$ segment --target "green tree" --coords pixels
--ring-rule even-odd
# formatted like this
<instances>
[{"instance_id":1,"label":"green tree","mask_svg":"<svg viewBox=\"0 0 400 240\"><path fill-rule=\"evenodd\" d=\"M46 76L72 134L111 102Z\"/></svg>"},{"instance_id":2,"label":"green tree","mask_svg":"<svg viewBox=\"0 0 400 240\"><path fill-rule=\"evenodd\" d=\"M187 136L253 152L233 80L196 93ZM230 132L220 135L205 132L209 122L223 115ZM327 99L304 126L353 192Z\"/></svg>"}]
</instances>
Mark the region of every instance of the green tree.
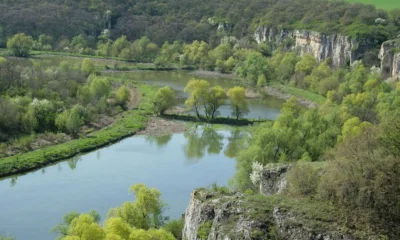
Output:
<instances>
[{"instance_id":1,"label":"green tree","mask_svg":"<svg viewBox=\"0 0 400 240\"><path fill-rule=\"evenodd\" d=\"M309 75L316 66L317 65L317 61L315 57L314 56L310 54L306 54L298 61L295 67L295 71L296 73L301 72L307 75Z\"/></svg>"},{"instance_id":2,"label":"green tree","mask_svg":"<svg viewBox=\"0 0 400 240\"><path fill-rule=\"evenodd\" d=\"M237 86L230 89L229 89L227 94L229 97L231 102L232 114L238 120L240 117L249 112L248 105L245 94L245 89L242 87Z\"/></svg>"},{"instance_id":3,"label":"green tree","mask_svg":"<svg viewBox=\"0 0 400 240\"><path fill-rule=\"evenodd\" d=\"M206 99L206 110L208 111L207 116L212 117L210 118L215 118L215 117L218 113L218 109L223 105L226 103L227 96L223 88L219 86L215 86L209 91L208 96Z\"/></svg>"},{"instance_id":4,"label":"green tree","mask_svg":"<svg viewBox=\"0 0 400 240\"><path fill-rule=\"evenodd\" d=\"M271 74L272 74L272 70L269 63L266 58L261 55L261 54L257 52L253 52L249 54L248 54L243 64L239 65L235 70L238 75L247 79L248 83L255 85L257 84L257 78L264 73L265 77L270 78Z\"/></svg>"},{"instance_id":5,"label":"green tree","mask_svg":"<svg viewBox=\"0 0 400 240\"><path fill-rule=\"evenodd\" d=\"M182 232L184 225L184 220L183 218L179 220L172 220L166 223L163 228L167 231L173 234L175 238L179 240L182 239Z\"/></svg>"},{"instance_id":6,"label":"green tree","mask_svg":"<svg viewBox=\"0 0 400 240\"><path fill-rule=\"evenodd\" d=\"M96 222L94 217L89 214L82 214L72 220L68 229L68 234L64 239L63 237L64 240L69 239L92 240L100 240L105 238L105 233L103 229L101 227L98 222Z\"/></svg>"},{"instance_id":7,"label":"green tree","mask_svg":"<svg viewBox=\"0 0 400 240\"><path fill-rule=\"evenodd\" d=\"M118 104L122 107L125 108L127 103L129 100L130 96L130 92L128 88L124 85L118 89L116 96Z\"/></svg>"},{"instance_id":8,"label":"green tree","mask_svg":"<svg viewBox=\"0 0 400 240\"><path fill-rule=\"evenodd\" d=\"M153 104L153 109L155 114L163 114L168 108L172 107L175 103L175 93L170 87L166 86L165 87L158 89L154 97Z\"/></svg>"},{"instance_id":9,"label":"green tree","mask_svg":"<svg viewBox=\"0 0 400 240\"><path fill-rule=\"evenodd\" d=\"M31 50L33 46L33 39L31 36L27 36L23 33L19 33L11 37L7 42L7 48L12 52L14 56L21 57L28 57Z\"/></svg>"},{"instance_id":10,"label":"green tree","mask_svg":"<svg viewBox=\"0 0 400 240\"><path fill-rule=\"evenodd\" d=\"M101 99L103 97L107 97L111 90L111 86L110 83L107 78L103 77L100 77L94 76L90 78L90 86L89 84L90 93L91 97L97 100Z\"/></svg>"},{"instance_id":11,"label":"green tree","mask_svg":"<svg viewBox=\"0 0 400 240\"><path fill-rule=\"evenodd\" d=\"M115 208L110 210L108 214L108 218L115 217L119 217L123 219L132 227L143 229L147 230L151 228L158 228L163 225L165 219L162 215L165 205L160 199L161 193L156 189L149 189L146 185L142 184L137 184L130 187L129 191L135 195L136 200L133 202L126 202L120 207Z\"/></svg>"},{"instance_id":12,"label":"green tree","mask_svg":"<svg viewBox=\"0 0 400 240\"><path fill-rule=\"evenodd\" d=\"M265 87L267 85L267 81L265 75L263 74L258 77L257 86L260 87Z\"/></svg>"},{"instance_id":13,"label":"green tree","mask_svg":"<svg viewBox=\"0 0 400 240\"><path fill-rule=\"evenodd\" d=\"M22 120L25 131L30 132L34 132L38 127L39 123L37 117L36 119L36 114L34 108L30 107L26 113L24 115Z\"/></svg>"},{"instance_id":14,"label":"green tree","mask_svg":"<svg viewBox=\"0 0 400 240\"><path fill-rule=\"evenodd\" d=\"M207 111L207 104L206 106L208 95L208 89L210 88L210 84L206 81L205 80L201 80L191 79L187 85L184 90L185 92L189 93L189 98L186 100L185 105L186 105L190 108L195 110L196 114L197 117L200 118L200 112L203 107L207 118L209 111Z\"/></svg>"},{"instance_id":15,"label":"green tree","mask_svg":"<svg viewBox=\"0 0 400 240\"><path fill-rule=\"evenodd\" d=\"M95 72L95 68L94 63L90 60L92 59L86 58L82 61L81 70L86 76L88 76L93 73Z\"/></svg>"},{"instance_id":16,"label":"green tree","mask_svg":"<svg viewBox=\"0 0 400 240\"><path fill-rule=\"evenodd\" d=\"M75 105L71 110L67 119L66 118L65 126L67 131L75 135L79 132L80 127L83 125L85 120L84 115L84 109L83 107L79 105Z\"/></svg>"}]
</instances>

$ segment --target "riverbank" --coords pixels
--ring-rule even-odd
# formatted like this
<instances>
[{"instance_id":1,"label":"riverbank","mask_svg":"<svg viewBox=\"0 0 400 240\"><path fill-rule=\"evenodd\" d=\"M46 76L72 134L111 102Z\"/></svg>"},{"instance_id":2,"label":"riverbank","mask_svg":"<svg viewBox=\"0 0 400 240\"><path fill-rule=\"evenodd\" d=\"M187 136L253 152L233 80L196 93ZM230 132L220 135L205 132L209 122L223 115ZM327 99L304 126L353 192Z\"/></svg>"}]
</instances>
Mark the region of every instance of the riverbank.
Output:
<instances>
[{"instance_id":1,"label":"riverbank","mask_svg":"<svg viewBox=\"0 0 400 240\"><path fill-rule=\"evenodd\" d=\"M112 124L103 127L98 130L82 136L78 139L71 140L60 144L47 146L41 148L36 150L18 154L8 157L0 158L0 177L4 177L23 173L37 169L59 161L65 160L73 157L79 154L89 152L117 142L123 139L134 135L139 131L144 129L150 116L152 116L151 105L151 99L157 88L142 84L136 84L135 92L141 96L133 96L129 104L131 109L121 113L114 118Z\"/></svg>"}]
</instances>

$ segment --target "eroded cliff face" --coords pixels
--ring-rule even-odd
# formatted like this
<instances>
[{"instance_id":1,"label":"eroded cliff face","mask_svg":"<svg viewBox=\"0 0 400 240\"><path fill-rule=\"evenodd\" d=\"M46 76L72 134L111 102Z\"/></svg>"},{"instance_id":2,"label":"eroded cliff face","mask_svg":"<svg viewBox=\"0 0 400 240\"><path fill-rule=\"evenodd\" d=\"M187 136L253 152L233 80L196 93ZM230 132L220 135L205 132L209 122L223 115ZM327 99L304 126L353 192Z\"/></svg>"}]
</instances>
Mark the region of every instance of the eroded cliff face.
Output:
<instances>
[{"instance_id":1,"label":"eroded cliff face","mask_svg":"<svg viewBox=\"0 0 400 240\"><path fill-rule=\"evenodd\" d=\"M305 218L306 213L292 210L286 205L281 203L282 199L275 197L246 196L238 193L229 195L223 195L203 189L204 190L197 190L192 194L189 206L185 214L185 225L183 231L183 239L192 240L199 240L203 239L212 240L253 240L258 239L262 240L269 239L292 240L350 240L357 239L349 235L341 232L338 226L335 225L329 217L319 220ZM200 238L198 231L202 225L208 226L206 238Z\"/></svg>"},{"instance_id":2,"label":"eroded cliff face","mask_svg":"<svg viewBox=\"0 0 400 240\"><path fill-rule=\"evenodd\" d=\"M379 58L381 61L381 68L382 76L386 78L391 78L396 79L400 78L400 40L391 40L383 43L379 54Z\"/></svg>"},{"instance_id":3,"label":"eroded cliff face","mask_svg":"<svg viewBox=\"0 0 400 240\"><path fill-rule=\"evenodd\" d=\"M286 48L296 51L299 55L312 54L317 60L322 61L327 58L331 57L333 65L338 67L351 64L355 61L361 59L366 51L370 50L373 44L366 40L358 41L348 36L338 35L327 35L312 31L304 30L286 30L273 27L258 27L254 35L255 40L259 43L266 41L270 43L275 47L283 45Z\"/></svg>"},{"instance_id":4,"label":"eroded cliff face","mask_svg":"<svg viewBox=\"0 0 400 240\"><path fill-rule=\"evenodd\" d=\"M322 204L317 201L310 201L310 199L293 198L285 194L287 186L286 176L291 165L267 165L262 173L262 179L260 183L260 188L262 195L247 195L239 193L222 193L205 189L198 189L192 193L189 205L185 213L185 222L183 232L183 239L190 240L263 240L267 239L276 240L357 240L361 239L376 240L380 238L366 233L363 238L355 237L357 232L342 227L337 210L328 204Z\"/></svg>"}]
</instances>

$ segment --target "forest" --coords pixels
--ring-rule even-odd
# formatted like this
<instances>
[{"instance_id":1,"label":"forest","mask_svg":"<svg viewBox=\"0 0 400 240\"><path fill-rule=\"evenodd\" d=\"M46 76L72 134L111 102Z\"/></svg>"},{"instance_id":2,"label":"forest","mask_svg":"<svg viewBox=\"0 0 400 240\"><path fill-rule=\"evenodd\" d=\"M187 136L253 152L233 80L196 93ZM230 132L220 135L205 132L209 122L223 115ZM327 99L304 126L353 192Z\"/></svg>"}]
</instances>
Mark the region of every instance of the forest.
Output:
<instances>
[{"instance_id":1,"label":"forest","mask_svg":"<svg viewBox=\"0 0 400 240\"><path fill-rule=\"evenodd\" d=\"M383 239L398 239L400 216L400 83L398 79L384 79L380 73L377 50L384 41L397 38L400 31L400 9L382 10L370 5L340 1L312 0L238 0L204 0L200 1L178 0L149 1L91 0L48 1L4 0L0 2L0 115L0 175L5 176L34 169L44 165L107 145L144 128L148 119L154 116L163 117L168 109L176 106L177 94L168 86L160 88L109 75L106 73L140 70L152 71L189 70L209 71L240 79L234 87L227 89L196 77L189 81L184 90L188 97L183 104L197 120L210 121L219 117L221 106L229 104L233 121L240 121L249 111L246 90L250 89L263 95L268 87L293 95L283 105L276 120L255 124L249 128L249 134L244 134L229 146L228 155L237 159L236 172L228 187L213 187L216 192L241 192L247 195L257 195L261 172L267 166L278 164L289 164L287 198L311 200L335 208L341 213L337 220L344 228L362 231L360 239L367 239L368 235L378 235ZM135 201L110 210L103 225L98 212L83 214L72 212L54 230L63 240L92 239L182 239L183 220L170 220L163 215L165 204L160 200L161 193L142 184L132 185L129 191L135 195ZM306 29L329 34L342 34L361 41L371 41L373 46L361 59L340 68L333 66L331 58L320 61L310 54L300 56L286 47L286 43L276 47L267 42L257 43L252 36L257 26L273 26L283 29ZM207 143L193 140L188 147L201 144L204 149L222 148L220 142ZM311 101L317 107L305 108L299 103L299 99Z\"/></svg>"}]
</instances>

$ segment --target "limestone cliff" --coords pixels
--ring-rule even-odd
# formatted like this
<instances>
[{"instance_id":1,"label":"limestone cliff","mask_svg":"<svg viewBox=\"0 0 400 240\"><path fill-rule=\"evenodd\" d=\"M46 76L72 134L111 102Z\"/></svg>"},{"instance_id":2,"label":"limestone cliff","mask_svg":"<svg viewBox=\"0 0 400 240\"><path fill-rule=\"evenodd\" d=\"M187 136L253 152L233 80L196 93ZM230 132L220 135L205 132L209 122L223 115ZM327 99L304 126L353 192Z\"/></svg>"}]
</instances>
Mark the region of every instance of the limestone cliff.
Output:
<instances>
[{"instance_id":1,"label":"limestone cliff","mask_svg":"<svg viewBox=\"0 0 400 240\"><path fill-rule=\"evenodd\" d=\"M286 174L291 165L271 165L266 167L262 173L262 179L260 183L260 189L264 195L247 195L239 193L229 193L204 189L195 190L192 194L189 205L185 213L185 222L183 232L183 239L190 240L263 240L267 239L276 240L354 240L362 239L375 240L379 238L364 233L363 237L359 237L356 231L342 228L343 224L340 220L340 213L330 205L308 199L294 199L284 194L286 187Z\"/></svg>"},{"instance_id":2,"label":"limestone cliff","mask_svg":"<svg viewBox=\"0 0 400 240\"><path fill-rule=\"evenodd\" d=\"M258 239L263 240L268 239L295 240L350 240L357 239L350 234L343 232L340 228L332 219L333 214L322 212L329 215L323 217L315 216L316 219L310 218L311 213L306 212L310 209L300 210L293 206L300 202L291 203L286 201L282 195L265 197L255 196L247 196L238 193L229 195L223 195L203 189L194 191L192 194L189 206L185 214L185 223L183 231L183 239L192 240L199 240L203 239L212 240L221 240ZM206 236L202 236L198 235L198 229L203 228L202 234L206 232ZM204 231L204 226L206 226L206 231Z\"/></svg>"},{"instance_id":3,"label":"limestone cliff","mask_svg":"<svg viewBox=\"0 0 400 240\"><path fill-rule=\"evenodd\" d=\"M395 79L400 78L400 40L391 40L383 43L379 54L379 58L381 61L381 68L382 76L386 78L391 78Z\"/></svg>"},{"instance_id":4,"label":"limestone cliff","mask_svg":"<svg viewBox=\"0 0 400 240\"><path fill-rule=\"evenodd\" d=\"M367 40L359 41L350 37L336 34L334 35L329 35L307 30L291 30L279 29L275 27L258 27L254 34L255 40L259 43L266 41L270 43L274 48L282 45L285 47L296 51L299 55L310 54L314 55L317 60L322 61L327 58L331 58L334 66L342 66L350 64L357 60L361 59L366 51L370 50L372 47L372 43Z\"/></svg>"}]
</instances>

